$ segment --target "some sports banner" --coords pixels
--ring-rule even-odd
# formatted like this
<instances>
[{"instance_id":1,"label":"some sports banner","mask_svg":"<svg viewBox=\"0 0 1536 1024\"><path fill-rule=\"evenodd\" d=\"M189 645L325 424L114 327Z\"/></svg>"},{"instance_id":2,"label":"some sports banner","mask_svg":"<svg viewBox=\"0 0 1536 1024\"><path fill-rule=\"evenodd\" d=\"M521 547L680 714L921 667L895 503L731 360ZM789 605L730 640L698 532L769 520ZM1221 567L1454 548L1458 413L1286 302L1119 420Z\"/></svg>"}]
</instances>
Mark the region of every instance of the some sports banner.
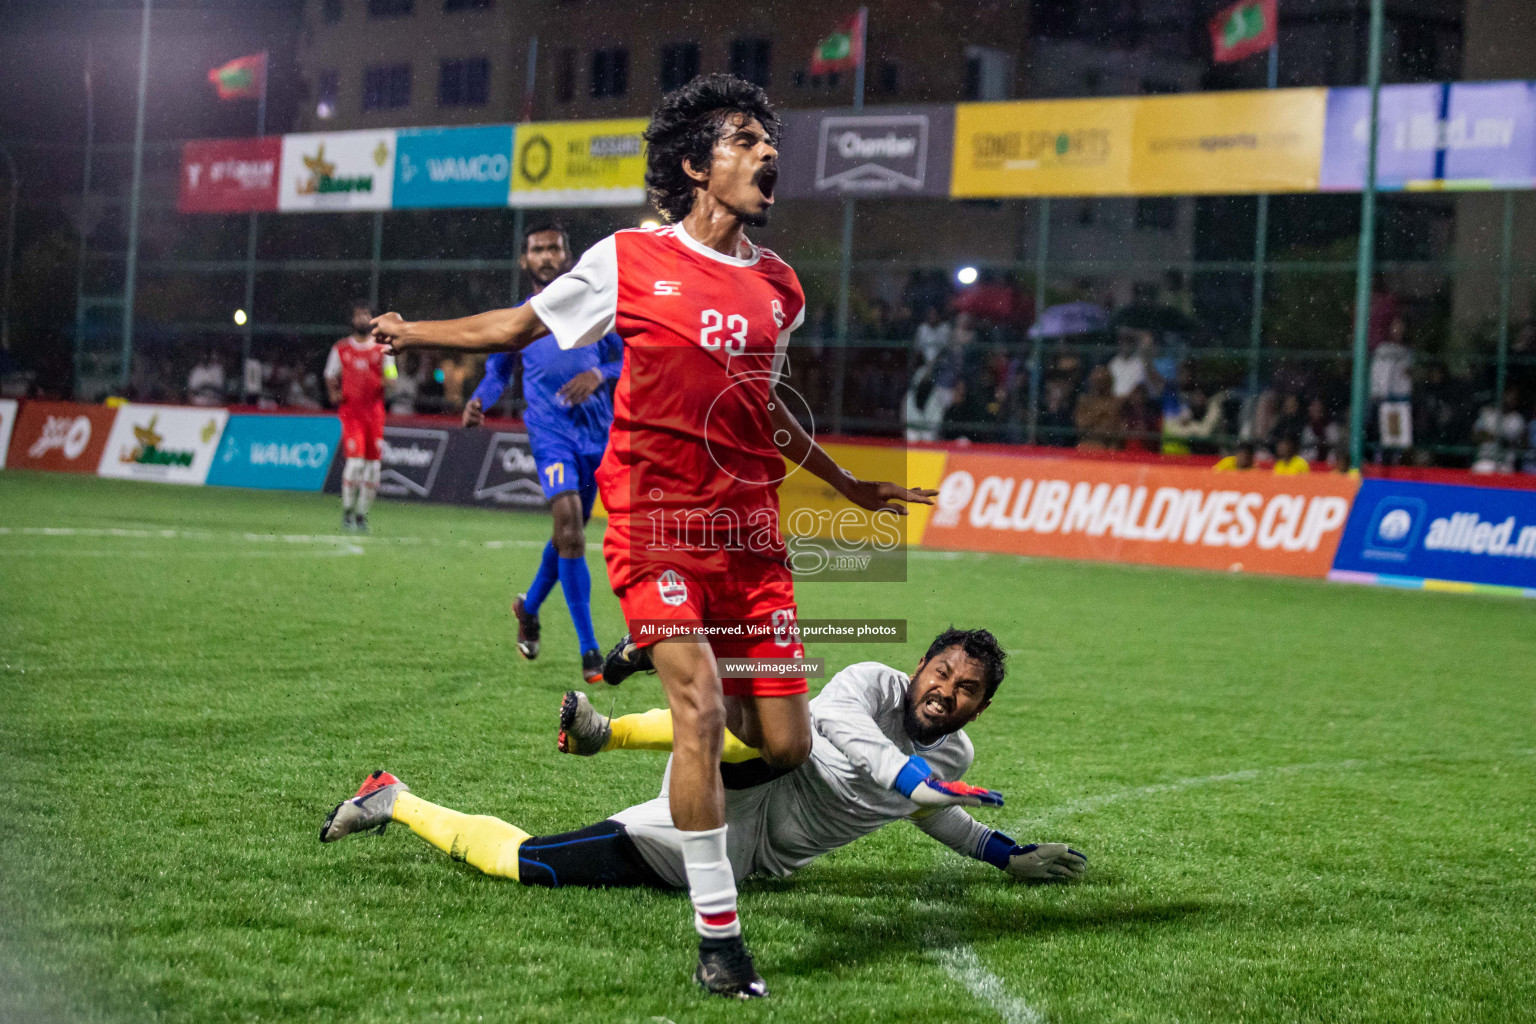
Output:
<instances>
[{"instance_id":1,"label":"some sports banner","mask_svg":"<svg viewBox=\"0 0 1536 1024\"><path fill-rule=\"evenodd\" d=\"M936 509L928 521L922 544L931 547L1313 577L1324 577L1331 567L1358 482L1341 475L1278 476L1262 472L1218 474L1202 468L952 453L948 457Z\"/></svg>"},{"instance_id":2,"label":"some sports banner","mask_svg":"<svg viewBox=\"0 0 1536 1024\"><path fill-rule=\"evenodd\" d=\"M396 132L392 129L287 135L283 137L278 208L285 212L299 212L390 209L392 205L396 144Z\"/></svg>"},{"instance_id":3,"label":"some sports banner","mask_svg":"<svg viewBox=\"0 0 1536 1024\"><path fill-rule=\"evenodd\" d=\"M400 130L397 135L397 152L393 200L394 208L451 208L504 207L508 201L513 153L513 125L489 125L455 128Z\"/></svg>"},{"instance_id":4,"label":"some sports banner","mask_svg":"<svg viewBox=\"0 0 1536 1024\"><path fill-rule=\"evenodd\" d=\"M954 106L934 104L908 107L884 107L869 113L836 110L786 111L779 149L782 168L776 194L784 198L851 195L866 196L912 195L947 196L950 190L950 172L954 130Z\"/></svg>"},{"instance_id":5,"label":"some sports banner","mask_svg":"<svg viewBox=\"0 0 1536 1024\"><path fill-rule=\"evenodd\" d=\"M0 399L0 470L5 467L7 454L18 411L18 404L16 400L10 399Z\"/></svg>"},{"instance_id":6,"label":"some sports banner","mask_svg":"<svg viewBox=\"0 0 1536 1024\"><path fill-rule=\"evenodd\" d=\"M1438 590L1469 591L1491 588L1536 596L1536 492L1387 480L1365 480L1361 486L1329 578L1336 580Z\"/></svg>"},{"instance_id":7,"label":"some sports banner","mask_svg":"<svg viewBox=\"0 0 1536 1024\"><path fill-rule=\"evenodd\" d=\"M317 491L322 488L340 441L340 421L334 416L272 415L241 414L229 417L206 481L210 485L307 491Z\"/></svg>"},{"instance_id":8,"label":"some sports banner","mask_svg":"<svg viewBox=\"0 0 1536 1024\"><path fill-rule=\"evenodd\" d=\"M510 205L526 207L561 207L641 205L644 201L645 146L641 135L647 123L645 119L529 123L517 126Z\"/></svg>"},{"instance_id":9,"label":"some sports banner","mask_svg":"<svg viewBox=\"0 0 1536 1024\"><path fill-rule=\"evenodd\" d=\"M1311 192L1318 188L1328 90L1320 88L1306 88L1204 93L1150 97L1136 101L1128 187L1132 194L1234 194Z\"/></svg>"},{"instance_id":10,"label":"some sports banner","mask_svg":"<svg viewBox=\"0 0 1536 1024\"><path fill-rule=\"evenodd\" d=\"M119 409L97 468L99 476L181 484L200 485L205 482L229 414L226 409L130 404Z\"/></svg>"},{"instance_id":11,"label":"some sports banner","mask_svg":"<svg viewBox=\"0 0 1536 1024\"><path fill-rule=\"evenodd\" d=\"M12 435L7 465L13 468L95 474L118 410L104 406L61 402L27 401L21 405Z\"/></svg>"},{"instance_id":12,"label":"some sports banner","mask_svg":"<svg viewBox=\"0 0 1536 1024\"><path fill-rule=\"evenodd\" d=\"M1028 101L960 104L956 107L951 195L962 198L1028 196L1125 195L1130 189L1130 162L1135 113L1134 99L1105 99Z\"/></svg>"},{"instance_id":13,"label":"some sports banner","mask_svg":"<svg viewBox=\"0 0 1536 1024\"><path fill-rule=\"evenodd\" d=\"M1208 194L1311 191L1317 188L1328 93L1322 88L1205 93L1143 98L1031 101L958 105L951 193L957 197L1186 194Z\"/></svg>"},{"instance_id":14,"label":"some sports banner","mask_svg":"<svg viewBox=\"0 0 1536 1024\"><path fill-rule=\"evenodd\" d=\"M1531 187L1536 180L1536 82L1507 82L1401 85L1384 86L1380 92L1377 161L1378 187L1385 190L1403 189ZM1325 191L1358 191L1365 185L1370 93L1364 88L1330 89L1319 187Z\"/></svg>"},{"instance_id":15,"label":"some sports banner","mask_svg":"<svg viewBox=\"0 0 1536 1024\"><path fill-rule=\"evenodd\" d=\"M177 206L181 213L223 213L278 210L278 177L283 141L280 135L247 139L197 140L183 144Z\"/></svg>"}]
</instances>

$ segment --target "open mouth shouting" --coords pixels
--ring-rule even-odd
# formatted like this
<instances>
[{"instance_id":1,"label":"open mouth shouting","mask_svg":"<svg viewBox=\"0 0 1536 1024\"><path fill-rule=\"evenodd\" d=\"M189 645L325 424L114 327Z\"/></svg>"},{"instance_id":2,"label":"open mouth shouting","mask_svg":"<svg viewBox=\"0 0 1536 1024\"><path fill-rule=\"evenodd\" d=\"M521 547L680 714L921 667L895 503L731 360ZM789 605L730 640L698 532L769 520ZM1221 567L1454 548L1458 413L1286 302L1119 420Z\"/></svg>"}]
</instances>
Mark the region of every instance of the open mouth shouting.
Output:
<instances>
[{"instance_id":1,"label":"open mouth shouting","mask_svg":"<svg viewBox=\"0 0 1536 1024\"><path fill-rule=\"evenodd\" d=\"M774 192L778 176L778 171L775 164L765 164L754 177L754 183L762 195L765 205L772 205L774 201Z\"/></svg>"}]
</instances>

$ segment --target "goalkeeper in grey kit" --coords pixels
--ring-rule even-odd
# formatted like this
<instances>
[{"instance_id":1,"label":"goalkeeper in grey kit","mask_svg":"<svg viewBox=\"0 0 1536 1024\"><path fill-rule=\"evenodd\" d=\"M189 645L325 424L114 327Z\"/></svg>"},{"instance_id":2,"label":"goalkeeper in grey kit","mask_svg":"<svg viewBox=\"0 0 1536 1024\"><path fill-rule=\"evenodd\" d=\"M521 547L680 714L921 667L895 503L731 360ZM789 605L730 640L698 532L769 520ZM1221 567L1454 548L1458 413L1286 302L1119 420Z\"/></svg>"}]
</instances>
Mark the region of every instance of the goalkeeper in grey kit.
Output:
<instances>
[{"instance_id":1,"label":"goalkeeper in grey kit","mask_svg":"<svg viewBox=\"0 0 1536 1024\"><path fill-rule=\"evenodd\" d=\"M799 767L777 776L748 748L727 735L722 773L726 783L727 857L737 880L753 874L788 875L819 857L893 822L906 820L959 853L992 864L1019 880L1044 882L1077 879L1086 869L1086 857L1061 843L1023 845L974 819L964 807L1002 806L1001 794L960 782L975 754L963 728L986 709L1002 680L1006 656L989 631L949 629L935 639L912 676L876 662L857 663L839 672L810 704L813 738L811 757ZM321 829L323 842L401 822L438 848L486 873L548 887L648 886L683 890L687 885L678 830L672 825L665 780L658 798L626 809L601 822L571 832L535 837L495 817L465 814L420 800L397 778L379 771L367 780L357 796L339 805ZM595 711L582 693L570 691L562 706L560 748L585 755L616 749L670 749L670 713L662 709L612 720ZM621 643L609 660L616 658L644 656ZM647 667L637 660L624 667L629 673Z\"/></svg>"}]
</instances>

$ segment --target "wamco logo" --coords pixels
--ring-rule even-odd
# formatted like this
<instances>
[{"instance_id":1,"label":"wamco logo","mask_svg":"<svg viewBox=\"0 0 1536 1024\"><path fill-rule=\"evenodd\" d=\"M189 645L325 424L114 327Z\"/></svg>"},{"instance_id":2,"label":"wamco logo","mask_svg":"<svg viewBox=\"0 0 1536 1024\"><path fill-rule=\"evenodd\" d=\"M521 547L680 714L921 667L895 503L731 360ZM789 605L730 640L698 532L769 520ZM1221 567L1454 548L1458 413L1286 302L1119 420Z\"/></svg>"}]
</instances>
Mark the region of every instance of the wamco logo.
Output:
<instances>
[{"instance_id":1,"label":"wamco logo","mask_svg":"<svg viewBox=\"0 0 1536 1024\"><path fill-rule=\"evenodd\" d=\"M317 469L329 465L331 451L328 445L322 442L317 443L303 442L291 444L273 443L252 443L249 453L249 463L254 466L268 466L299 469Z\"/></svg>"}]
</instances>

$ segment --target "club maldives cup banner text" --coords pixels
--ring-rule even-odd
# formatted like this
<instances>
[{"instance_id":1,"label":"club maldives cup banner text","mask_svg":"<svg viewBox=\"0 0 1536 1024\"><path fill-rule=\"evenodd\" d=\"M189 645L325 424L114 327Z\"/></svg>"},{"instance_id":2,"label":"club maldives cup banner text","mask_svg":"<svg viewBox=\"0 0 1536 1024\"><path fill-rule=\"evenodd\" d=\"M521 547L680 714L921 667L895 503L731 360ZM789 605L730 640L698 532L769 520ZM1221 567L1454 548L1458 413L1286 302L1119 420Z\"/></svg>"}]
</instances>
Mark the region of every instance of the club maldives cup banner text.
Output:
<instances>
[{"instance_id":1,"label":"club maldives cup banner text","mask_svg":"<svg viewBox=\"0 0 1536 1024\"><path fill-rule=\"evenodd\" d=\"M1044 459L951 453L947 458L936 507L929 518L921 543L930 547L1323 578L1329 572L1359 484L1349 477L1330 474L1286 477L1260 472L1218 474L1207 469L1066 459Z\"/></svg>"}]
</instances>

